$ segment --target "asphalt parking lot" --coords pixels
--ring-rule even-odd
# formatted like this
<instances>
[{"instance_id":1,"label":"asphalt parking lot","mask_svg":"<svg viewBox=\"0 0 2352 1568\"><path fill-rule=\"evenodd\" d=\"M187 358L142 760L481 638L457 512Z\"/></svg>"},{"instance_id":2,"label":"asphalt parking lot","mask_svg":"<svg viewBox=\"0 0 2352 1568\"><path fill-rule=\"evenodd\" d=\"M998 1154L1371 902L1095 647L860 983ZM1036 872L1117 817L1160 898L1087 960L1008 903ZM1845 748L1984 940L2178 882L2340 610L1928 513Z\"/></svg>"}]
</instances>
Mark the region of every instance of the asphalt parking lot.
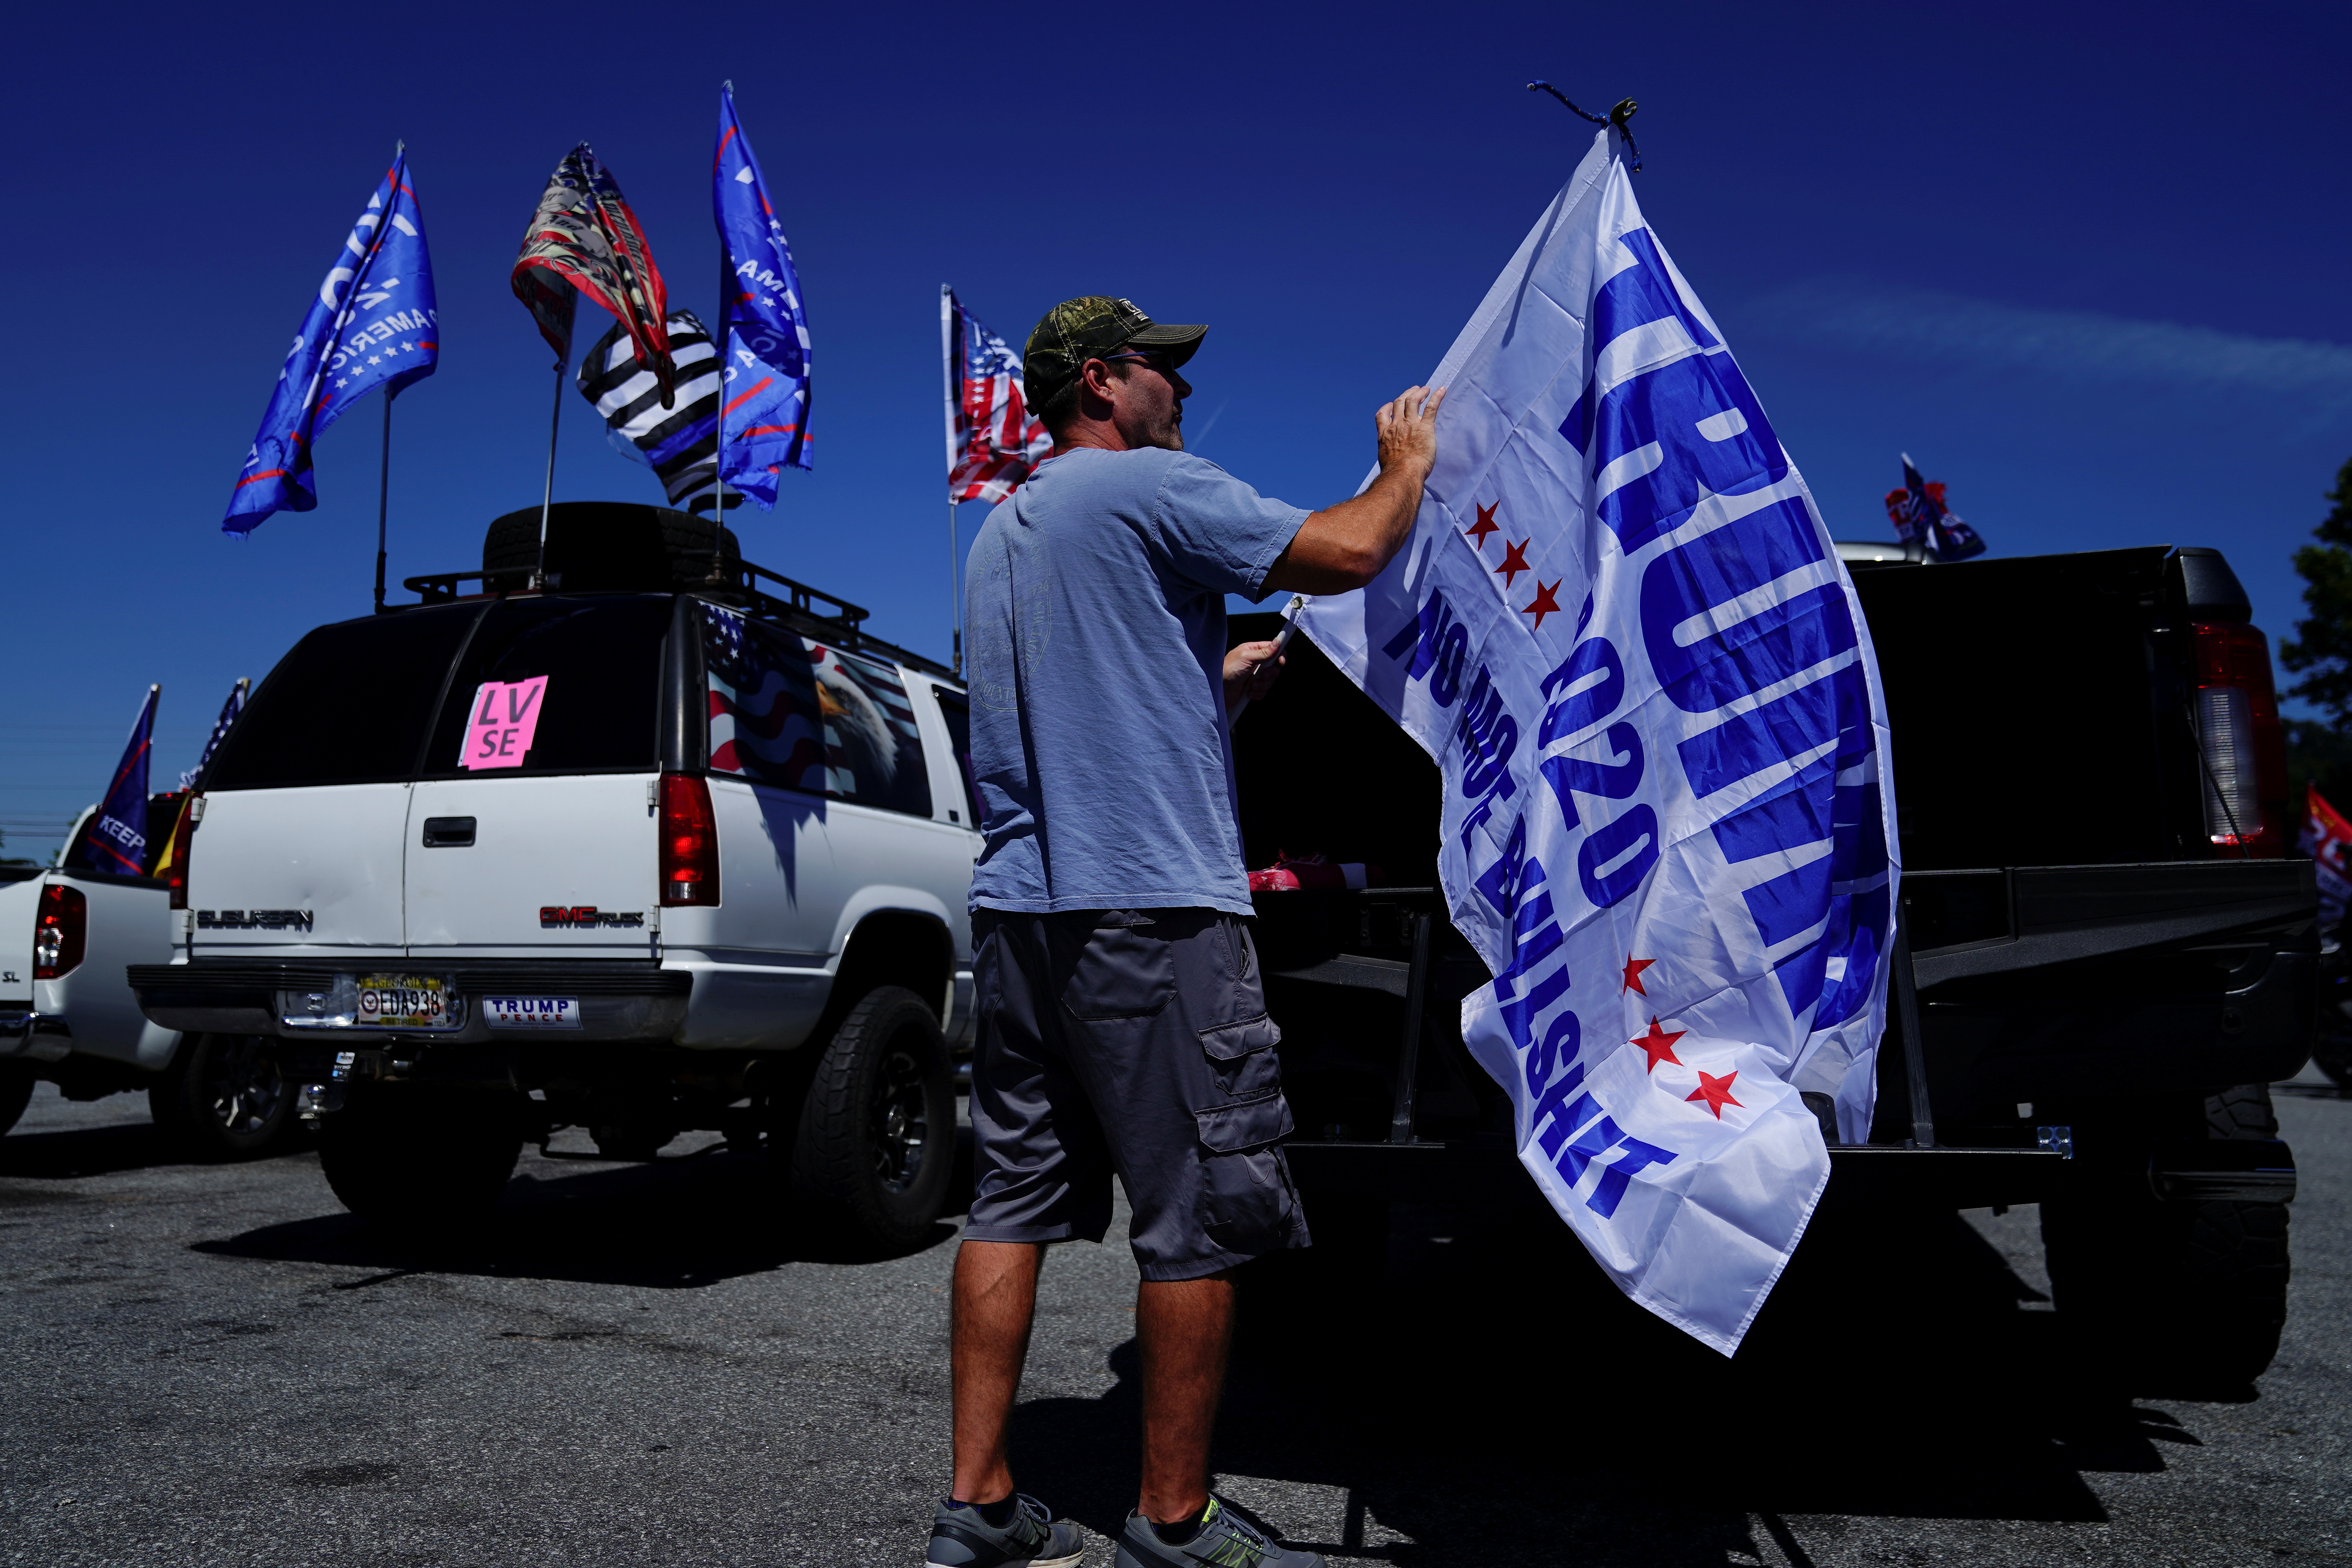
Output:
<instances>
[{"instance_id":1,"label":"asphalt parking lot","mask_svg":"<svg viewBox=\"0 0 2352 1568\"><path fill-rule=\"evenodd\" d=\"M8 1433L0 1483L0 1563L308 1564L916 1564L947 1465L946 1295L953 1228L912 1255L874 1263L803 1255L780 1224L755 1158L723 1153L632 1166L529 1153L491 1233L463 1248L415 1250L379 1238L341 1210L306 1152L230 1167L172 1163L132 1096L68 1106L46 1087L0 1151L0 1358ZM2033 1212L1976 1212L1906 1227L1818 1226L1736 1362L1702 1351L1614 1297L1555 1228L1512 1215L1400 1210L1383 1277L1339 1298L1248 1311L1221 1438L1222 1487L1287 1538L1342 1560L1396 1564L2345 1563L2352 1554L2352 1105L2311 1073L2276 1096L2302 1169L2289 1331L2273 1371L2236 1401L2193 1403L2089 1384L2047 1304ZM1022 1484L1096 1532L1089 1568L1102 1568L1133 1492L1132 1270L1122 1247L1076 1246L1050 1260L1015 1449Z\"/></svg>"}]
</instances>

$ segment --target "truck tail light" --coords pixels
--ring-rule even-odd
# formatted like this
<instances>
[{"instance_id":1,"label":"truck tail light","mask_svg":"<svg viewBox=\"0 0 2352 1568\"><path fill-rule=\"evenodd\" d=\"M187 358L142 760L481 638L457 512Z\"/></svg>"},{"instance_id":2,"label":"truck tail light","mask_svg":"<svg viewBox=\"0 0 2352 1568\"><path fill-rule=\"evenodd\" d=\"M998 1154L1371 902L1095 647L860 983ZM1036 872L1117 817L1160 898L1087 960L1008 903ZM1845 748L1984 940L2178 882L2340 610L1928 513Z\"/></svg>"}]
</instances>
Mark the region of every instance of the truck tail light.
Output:
<instances>
[{"instance_id":1,"label":"truck tail light","mask_svg":"<svg viewBox=\"0 0 2352 1568\"><path fill-rule=\"evenodd\" d=\"M718 835L708 782L700 775L669 773L661 776L659 812L661 904L665 906L717 906L720 900Z\"/></svg>"},{"instance_id":2,"label":"truck tail light","mask_svg":"<svg viewBox=\"0 0 2352 1568\"><path fill-rule=\"evenodd\" d=\"M193 827L196 819L202 816L203 795L192 792L182 803L164 856L156 872L169 889L169 908L177 910L188 909L188 863Z\"/></svg>"},{"instance_id":3,"label":"truck tail light","mask_svg":"<svg viewBox=\"0 0 2352 1568\"><path fill-rule=\"evenodd\" d=\"M2202 767L2201 790L2207 835L2216 853L2278 858L2284 854L2287 824L2284 734L2277 710L2267 640L2260 630L2249 625L2200 623L2192 626L2196 658L2194 709Z\"/></svg>"},{"instance_id":4,"label":"truck tail light","mask_svg":"<svg viewBox=\"0 0 2352 1568\"><path fill-rule=\"evenodd\" d=\"M86 897L79 889L52 883L43 888L38 908L35 938L34 979L53 980L63 977L79 965L84 959L88 920Z\"/></svg>"}]
</instances>

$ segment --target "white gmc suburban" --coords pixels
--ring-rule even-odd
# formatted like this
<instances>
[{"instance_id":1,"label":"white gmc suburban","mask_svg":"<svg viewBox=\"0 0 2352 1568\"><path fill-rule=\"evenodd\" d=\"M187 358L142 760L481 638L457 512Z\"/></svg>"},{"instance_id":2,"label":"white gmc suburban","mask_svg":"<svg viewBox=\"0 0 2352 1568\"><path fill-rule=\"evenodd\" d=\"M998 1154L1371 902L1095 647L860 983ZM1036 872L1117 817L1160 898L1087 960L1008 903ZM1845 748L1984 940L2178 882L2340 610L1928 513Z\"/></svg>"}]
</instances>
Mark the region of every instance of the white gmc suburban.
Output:
<instances>
[{"instance_id":1,"label":"white gmc suburban","mask_svg":"<svg viewBox=\"0 0 2352 1568\"><path fill-rule=\"evenodd\" d=\"M965 695L948 669L862 634L864 611L734 557L713 557L710 522L655 507L572 502L554 510L544 592L528 589L538 509L492 524L482 571L409 579L423 603L309 633L260 686L204 777L173 962L130 967L147 1016L163 1027L263 1036L319 1125L322 1164L337 1195L355 1213L412 1226L453 1222L494 1202L525 1142L578 1124L612 1157L646 1157L682 1130L718 1129L739 1147L765 1139L803 1216L876 1245L911 1243L935 1221L948 1185L955 1121L949 1055L971 1032L971 937L964 900L979 841L968 786Z\"/></svg>"}]
</instances>

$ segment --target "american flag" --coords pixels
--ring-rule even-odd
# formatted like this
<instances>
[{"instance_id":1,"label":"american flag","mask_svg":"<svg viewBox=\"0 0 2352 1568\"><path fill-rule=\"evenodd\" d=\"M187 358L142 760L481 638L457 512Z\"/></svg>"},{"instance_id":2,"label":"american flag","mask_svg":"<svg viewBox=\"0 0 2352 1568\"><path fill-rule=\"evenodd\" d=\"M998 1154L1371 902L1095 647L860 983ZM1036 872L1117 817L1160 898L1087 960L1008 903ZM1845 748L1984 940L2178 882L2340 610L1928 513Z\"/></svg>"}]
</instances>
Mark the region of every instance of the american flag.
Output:
<instances>
[{"instance_id":1,"label":"american flag","mask_svg":"<svg viewBox=\"0 0 2352 1568\"><path fill-rule=\"evenodd\" d=\"M895 669L791 634L751 625L737 612L703 603L711 770L752 782L822 794L839 799L929 815L928 782L920 764L921 741L910 701Z\"/></svg>"},{"instance_id":2,"label":"american flag","mask_svg":"<svg viewBox=\"0 0 2352 1568\"><path fill-rule=\"evenodd\" d=\"M1022 361L1004 342L975 319L943 284L941 297L943 334L949 396L950 501L1005 500L1052 447L1052 437L1024 405Z\"/></svg>"}]
</instances>

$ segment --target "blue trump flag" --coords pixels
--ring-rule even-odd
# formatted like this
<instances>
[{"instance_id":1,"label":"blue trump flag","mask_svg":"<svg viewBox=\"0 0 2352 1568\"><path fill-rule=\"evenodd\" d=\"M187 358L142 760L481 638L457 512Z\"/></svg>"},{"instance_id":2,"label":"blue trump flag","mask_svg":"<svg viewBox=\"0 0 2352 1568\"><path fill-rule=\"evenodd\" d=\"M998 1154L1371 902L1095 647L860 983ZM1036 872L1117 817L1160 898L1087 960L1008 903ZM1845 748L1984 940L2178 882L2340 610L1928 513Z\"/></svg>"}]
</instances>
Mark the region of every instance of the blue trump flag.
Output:
<instances>
[{"instance_id":1,"label":"blue trump flag","mask_svg":"<svg viewBox=\"0 0 2352 1568\"><path fill-rule=\"evenodd\" d=\"M1825 1133L1858 1144L1869 1135L1900 870L1886 721L1865 619L1808 489L1716 323L1647 221L1604 128L1429 380L1449 390L1437 418L1438 447L1409 547L1366 590L1314 600L1297 624L1437 760L1444 791L1438 863L1451 919L1493 975L1461 1000L1463 1043L1510 1096L1520 1163L1612 1279L1634 1300L1727 1355L1738 1345L1802 1235L1831 1174Z\"/></svg>"},{"instance_id":2,"label":"blue trump flag","mask_svg":"<svg viewBox=\"0 0 2352 1568\"><path fill-rule=\"evenodd\" d=\"M67 867L122 875L144 875L149 859L148 796L152 732L161 686L151 686L103 802L68 848L62 863Z\"/></svg>"},{"instance_id":3,"label":"blue trump flag","mask_svg":"<svg viewBox=\"0 0 2352 1568\"><path fill-rule=\"evenodd\" d=\"M719 477L772 510L778 493L778 473L787 466L809 470L810 341L802 293L786 238L766 194L763 175L737 119L730 88L723 92L713 179L715 216L722 244L723 312L719 326L726 368L719 420L720 441Z\"/></svg>"},{"instance_id":4,"label":"blue trump flag","mask_svg":"<svg viewBox=\"0 0 2352 1568\"><path fill-rule=\"evenodd\" d=\"M318 290L293 342L223 521L223 531L243 536L278 510L310 510L318 505L311 468L314 441L359 398L381 387L389 395L433 372L437 356L437 313L421 215L403 152L398 153Z\"/></svg>"}]
</instances>

